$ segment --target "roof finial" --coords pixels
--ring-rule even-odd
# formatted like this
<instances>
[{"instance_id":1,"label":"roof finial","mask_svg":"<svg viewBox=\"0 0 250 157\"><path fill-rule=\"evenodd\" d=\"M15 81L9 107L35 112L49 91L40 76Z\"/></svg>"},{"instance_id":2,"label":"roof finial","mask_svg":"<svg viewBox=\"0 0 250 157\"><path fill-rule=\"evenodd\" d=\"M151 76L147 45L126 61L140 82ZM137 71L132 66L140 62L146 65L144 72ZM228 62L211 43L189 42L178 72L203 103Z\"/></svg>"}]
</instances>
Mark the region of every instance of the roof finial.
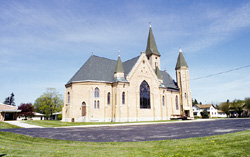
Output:
<instances>
[{"instance_id":1,"label":"roof finial","mask_svg":"<svg viewBox=\"0 0 250 157\"><path fill-rule=\"evenodd\" d=\"M120 50L118 50L118 55L120 58Z\"/></svg>"},{"instance_id":2,"label":"roof finial","mask_svg":"<svg viewBox=\"0 0 250 157\"><path fill-rule=\"evenodd\" d=\"M179 52L182 52L182 50L180 46L179 48Z\"/></svg>"},{"instance_id":3,"label":"roof finial","mask_svg":"<svg viewBox=\"0 0 250 157\"><path fill-rule=\"evenodd\" d=\"M151 24L151 22L149 22L149 26L152 27Z\"/></svg>"}]
</instances>

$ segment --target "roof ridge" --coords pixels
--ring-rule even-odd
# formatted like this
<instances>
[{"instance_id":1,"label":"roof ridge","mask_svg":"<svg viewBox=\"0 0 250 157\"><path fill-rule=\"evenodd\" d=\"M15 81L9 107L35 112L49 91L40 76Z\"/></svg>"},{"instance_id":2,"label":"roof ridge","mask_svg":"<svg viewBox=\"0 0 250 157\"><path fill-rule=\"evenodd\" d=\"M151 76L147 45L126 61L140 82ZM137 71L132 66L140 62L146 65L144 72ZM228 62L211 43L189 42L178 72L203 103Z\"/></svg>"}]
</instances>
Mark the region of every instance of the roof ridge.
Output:
<instances>
[{"instance_id":1,"label":"roof ridge","mask_svg":"<svg viewBox=\"0 0 250 157\"><path fill-rule=\"evenodd\" d=\"M89 58L94 57L96 57L105 59L117 62L115 59L110 59L108 58L95 55L93 55Z\"/></svg>"},{"instance_id":2,"label":"roof ridge","mask_svg":"<svg viewBox=\"0 0 250 157\"><path fill-rule=\"evenodd\" d=\"M127 60L121 63L124 63L134 59L140 57L140 56L141 55L137 56L128 60Z\"/></svg>"}]
</instances>

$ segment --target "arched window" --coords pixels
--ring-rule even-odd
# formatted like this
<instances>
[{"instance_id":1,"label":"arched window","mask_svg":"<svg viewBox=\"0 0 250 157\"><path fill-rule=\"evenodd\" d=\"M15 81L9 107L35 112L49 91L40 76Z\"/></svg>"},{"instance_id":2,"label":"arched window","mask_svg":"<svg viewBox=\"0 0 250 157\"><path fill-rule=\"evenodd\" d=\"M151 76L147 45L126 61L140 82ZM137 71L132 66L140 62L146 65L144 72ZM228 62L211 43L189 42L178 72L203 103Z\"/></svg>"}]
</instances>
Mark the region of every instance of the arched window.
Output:
<instances>
[{"instance_id":1,"label":"arched window","mask_svg":"<svg viewBox=\"0 0 250 157\"><path fill-rule=\"evenodd\" d=\"M84 101L82 104L82 116L86 116L86 103Z\"/></svg>"},{"instance_id":2,"label":"arched window","mask_svg":"<svg viewBox=\"0 0 250 157\"><path fill-rule=\"evenodd\" d=\"M70 92L68 92L68 104L70 104Z\"/></svg>"},{"instance_id":3,"label":"arched window","mask_svg":"<svg viewBox=\"0 0 250 157\"><path fill-rule=\"evenodd\" d=\"M122 104L125 104L125 92L123 92L122 95Z\"/></svg>"},{"instance_id":4,"label":"arched window","mask_svg":"<svg viewBox=\"0 0 250 157\"><path fill-rule=\"evenodd\" d=\"M95 95L93 95L97 98L99 98L99 90L96 86L95 91Z\"/></svg>"},{"instance_id":5,"label":"arched window","mask_svg":"<svg viewBox=\"0 0 250 157\"><path fill-rule=\"evenodd\" d=\"M96 110L96 99L94 102L94 107Z\"/></svg>"},{"instance_id":6,"label":"arched window","mask_svg":"<svg viewBox=\"0 0 250 157\"><path fill-rule=\"evenodd\" d=\"M187 94L185 92L185 99L187 99Z\"/></svg>"},{"instance_id":7,"label":"arched window","mask_svg":"<svg viewBox=\"0 0 250 157\"><path fill-rule=\"evenodd\" d=\"M97 102L97 109L99 109L100 108L99 103L99 99Z\"/></svg>"},{"instance_id":8,"label":"arched window","mask_svg":"<svg viewBox=\"0 0 250 157\"><path fill-rule=\"evenodd\" d=\"M179 108L178 103L178 96L176 96L176 101L175 99L176 103L176 110L180 109Z\"/></svg>"},{"instance_id":9,"label":"arched window","mask_svg":"<svg viewBox=\"0 0 250 157\"><path fill-rule=\"evenodd\" d=\"M166 97L162 96L162 105L165 106L165 98Z\"/></svg>"},{"instance_id":10,"label":"arched window","mask_svg":"<svg viewBox=\"0 0 250 157\"><path fill-rule=\"evenodd\" d=\"M107 97L107 104L110 104L110 92L108 92Z\"/></svg>"},{"instance_id":11,"label":"arched window","mask_svg":"<svg viewBox=\"0 0 250 157\"><path fill-rule=\"evenodd\" d=\"M143 81L140 86L140 108L146 108L150 109L150 88L147 82L145 81Z\"/></svg>"}]
</instances>

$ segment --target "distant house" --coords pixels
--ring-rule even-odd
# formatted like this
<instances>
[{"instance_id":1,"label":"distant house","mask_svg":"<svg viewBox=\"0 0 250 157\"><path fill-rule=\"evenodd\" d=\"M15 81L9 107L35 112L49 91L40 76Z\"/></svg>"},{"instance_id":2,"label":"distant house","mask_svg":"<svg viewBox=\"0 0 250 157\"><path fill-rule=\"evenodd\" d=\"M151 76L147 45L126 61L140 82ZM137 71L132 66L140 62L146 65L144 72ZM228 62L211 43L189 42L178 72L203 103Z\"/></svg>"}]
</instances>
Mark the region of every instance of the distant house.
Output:
<instances>
[{"instance_id":1,"label":"distant house","mask_svg":"<svg viewBox=\"0 0 250 157\"><path fill-rule=\"evenodd\" d=\"M28 120L44 120L45 115L40 113L34 112L33 111L34 115L32 118L28 118ZM25 117L23 116L18 116L17 120L25 120Z\"/></svg>"},{"instance_id":2,"label":"distant house","mask_svg":"<svg viewBox=\"0 0 250 157\"><path fill-rule=\"evenodd\" d=\"M17 113L22 111L20 110L18 110L16 106L8 105L0 103L0 121L11 120L16 120L17 118Z\"/></svg>"},{"instance_id":3,"label":"distant house","mask_svg":"<svg viewBox=\"0 0 250 157\"><path fill-rule=\"evenodd\" d=\"M227 117L227 116L223 111L219 110L217 110L217 108L211 104L202 105L196 104L193 107L193 112L195 117L201 117L201 113L202 113L204 109L207 109L207 111L209 115L210 118L219 117Z\"/></svg>"}]
</instances>

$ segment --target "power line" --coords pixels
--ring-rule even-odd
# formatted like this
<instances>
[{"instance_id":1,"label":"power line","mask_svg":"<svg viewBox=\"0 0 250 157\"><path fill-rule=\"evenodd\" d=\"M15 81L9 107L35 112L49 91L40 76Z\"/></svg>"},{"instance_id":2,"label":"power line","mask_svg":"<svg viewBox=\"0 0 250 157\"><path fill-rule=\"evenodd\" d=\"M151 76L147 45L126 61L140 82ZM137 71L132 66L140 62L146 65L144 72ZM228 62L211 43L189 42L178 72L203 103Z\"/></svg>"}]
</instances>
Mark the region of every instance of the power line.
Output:
<instances>
[{"instance_id":1,"label":"power line","mask_svg":"<svg viewBox=\"0 0 250 157\"><path fill-rule=\"evenodd\" d=\"M246 66L239 67L234 69L229 70L217 73L208 75L203 77L200 77L193 79L190 80L197 80L210 77L223 74L226 73L227 73L238 70L245 68L250 67L250 65L246 65Z\"/></svg>"}]
</instances>

